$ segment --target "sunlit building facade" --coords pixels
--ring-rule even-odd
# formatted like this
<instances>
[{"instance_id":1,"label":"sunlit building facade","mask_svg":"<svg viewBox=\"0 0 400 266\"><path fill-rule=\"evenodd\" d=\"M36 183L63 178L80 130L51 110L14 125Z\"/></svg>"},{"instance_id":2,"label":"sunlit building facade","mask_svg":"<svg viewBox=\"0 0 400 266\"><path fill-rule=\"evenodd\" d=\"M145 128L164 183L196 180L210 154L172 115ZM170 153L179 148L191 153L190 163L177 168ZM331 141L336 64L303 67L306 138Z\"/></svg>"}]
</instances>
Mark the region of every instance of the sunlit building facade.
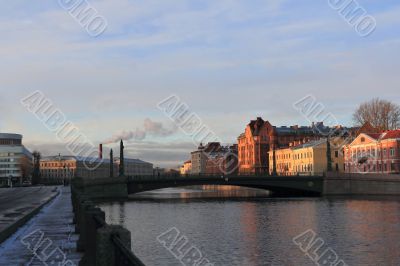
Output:
<instances>
[{"instance_id":1,"label":"sunlit building facade","mask_svg":"<svg viewBox=\"0 0 400 266\"><path fill-rule=\"evenodd\" d=\"M303 175L322 175L328 171L328 160L330 160L332 172L344 172L344 158L341 145L336 145L341 142L341 138L334 138L330 140L330 159L328 159L328 143L326 138L320 138L322 139L303 143L301 142L295 142L291 144L289 148L279 149L269 152L270 170L271 168L270 174L274 174L272 169L277 169L275 174L284 176Z\"/></svg>"},{"instance_id":2,"label":"sunlit building facade","mask_svg":"<svg viewBox=\"0 0 400 266\"><path fill-rule=\"evenodd\" d=\"M238 142L239 174L255 174L270 173L270 167L269 154L270 150L288 147L290 143L297 141L309 141L319 139L323 132L329 132L329 128L324 126L323 123L318 123L309 127L304 126L300 127L296 125L289 127L278 127L272 126L270 122L263 120L260 116L256 120L252 120L247 126L244 133L238 137Z\"/></svg>"},{"instance_id":3,"label":"sunlit building facade","mask_svg":"<svg viewBox=\"0 0 400 266\"><path fill-rule=\"evenodd\" d=\"M400 173L400 129L378 133L371 133L367 134L363 133L358 136L353 142L345 147L345 173L382 173L387 174L396 173Z\"/></svg>"},{"instance_id":4,"label":"sunlit building facade","mask_svg":"<svg viewBox=\"0 0 400 266\"><path fill-rule=\"evenodd\" d=\"M180 170L180 174L183 175L187 175L191 174L192 168L192 162L193 161L189 160L185 162L184 163L181 167Z\"/></svg>"}]
</instances>

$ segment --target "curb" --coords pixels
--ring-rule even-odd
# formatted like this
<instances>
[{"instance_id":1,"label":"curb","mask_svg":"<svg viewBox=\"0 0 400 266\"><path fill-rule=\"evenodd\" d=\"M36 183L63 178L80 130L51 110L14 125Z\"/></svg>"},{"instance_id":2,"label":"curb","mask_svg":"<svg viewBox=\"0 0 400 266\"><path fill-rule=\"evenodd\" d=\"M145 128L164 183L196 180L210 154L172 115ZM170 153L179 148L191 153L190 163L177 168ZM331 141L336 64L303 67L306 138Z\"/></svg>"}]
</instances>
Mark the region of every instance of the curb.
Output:
<instances>
[{"instance_id":1,"label":"curb","mask_svg":"<svg viewBox=\"0 0 400 266\"><path fill-rule=\"evenodd\" d=\"M37 214L38 214L43 207L52 201L58 196L59 196L61 192L59 188L57 188L57 193L51 197L39 206L12 224L7 227L2 231L0 233L0 244L1 244L5 241L11 236L21 227L24 225Z\"/></svg>"}]
</instances>

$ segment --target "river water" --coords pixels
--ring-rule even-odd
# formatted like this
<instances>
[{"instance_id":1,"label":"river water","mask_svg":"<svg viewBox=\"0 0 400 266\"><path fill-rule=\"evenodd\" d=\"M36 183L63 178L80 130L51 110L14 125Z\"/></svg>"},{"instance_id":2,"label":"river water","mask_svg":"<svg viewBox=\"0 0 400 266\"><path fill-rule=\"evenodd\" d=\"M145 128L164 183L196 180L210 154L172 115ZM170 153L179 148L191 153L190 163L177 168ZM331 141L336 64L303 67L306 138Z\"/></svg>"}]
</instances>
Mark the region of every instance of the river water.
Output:
<instances>
[{"instance_id":1,"label":"river water","mask_svg":"<svg viewBox=\"0 0 400 266\"><path fill-rule=\"evenodd\" d=\"M272 265L314 265L319 256L326 258L330 255L330 261L340 261L340 265L369 265L373 266L400 265L400 198L272 198L264 191L241 188L208 186L196 188L166 189L140 195L129 201L123 202L104 203L100 206L106 213L107 222L122 225L132 232L132 250L148 266L193 265L189 259L191 255L203 266L208 262L212 265L247 266ZM324 265L324 259L320 259L319 264ZM323 244L318 250L318 242ZM177 243L173 249L173 240ZM180 256L188 251L185 257ZM303 238L295 238L303 234Z\"/></svg>"}]
</instances>

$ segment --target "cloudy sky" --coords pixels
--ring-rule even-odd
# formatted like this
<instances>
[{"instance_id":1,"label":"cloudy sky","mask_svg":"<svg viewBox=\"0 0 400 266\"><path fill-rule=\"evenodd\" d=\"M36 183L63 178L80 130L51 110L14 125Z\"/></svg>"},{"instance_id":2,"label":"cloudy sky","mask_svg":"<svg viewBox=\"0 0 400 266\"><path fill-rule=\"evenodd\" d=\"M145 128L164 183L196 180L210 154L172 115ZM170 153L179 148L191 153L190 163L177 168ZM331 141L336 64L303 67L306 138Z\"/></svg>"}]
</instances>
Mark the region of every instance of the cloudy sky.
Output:
<instances>
[{"instance_id":1,"label":"cloudy sky","mask_svg":"<svg viewBox=\"0 0 400 266\"><path fill-rule=\"evenodd\" d=\"M19 102L34 91L40 91L73 123L94 143L105 142L108 150L116 145L113 141L121 137L126 138L130 157L141 158L162 166L174 166L189 157L188 152L195 147L191 137L186 135L157 108L158 103L171 95L176 95L224 142L232 144L251 118L261 116L275 125L310 124L294 107L293 103L308 95L312 95L325 106L325 112L334 114L341 124L352 125L351 114L357 104L377 96L400 103L399 85L400 77L400 3L396 0L357 0L377 22L376 30L367 37L361 37L327 1L301 0L168 0L92 0L88 2L108 23L106 30L99 37L91 37L72 15L55 0L32 1L28 0L2 1L0 11L0 131L23 133L25 145L32 149L40 149L45 155L67 153L65 145Z\"/></svg>"}]
</instances>

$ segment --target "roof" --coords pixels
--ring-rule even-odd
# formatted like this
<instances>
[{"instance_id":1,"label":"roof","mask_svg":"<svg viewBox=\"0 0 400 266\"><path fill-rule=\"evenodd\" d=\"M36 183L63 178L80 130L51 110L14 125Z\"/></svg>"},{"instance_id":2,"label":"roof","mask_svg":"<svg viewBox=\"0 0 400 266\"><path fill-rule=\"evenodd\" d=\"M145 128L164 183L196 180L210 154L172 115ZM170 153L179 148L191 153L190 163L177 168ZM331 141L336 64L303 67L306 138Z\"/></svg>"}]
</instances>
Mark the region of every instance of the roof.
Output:
<instances>
[{"instance_id":1,"label":"roof","mask_svg":"<svg viewBox=\"0 0 400 266\"><path fill-rule=\"evenodd\" d=\"M21 134L7 133L0 133L0 139L15 139L22 140L22 136L23 137Z\"/></svg>"},{"instance_id":2,"label":"roof","mask_svg":"<svg viewBox=\"0 0 400 266\"><path fill-rule=\"evenodd\" d=\"M80 162L89 162L93 163L102 162L108 162L110 161L106 159L102 159L91 157L73 156L60 156L56 155L58 156L48 156L41 158L41 161L53 161L62 160L60 161L74 160Z\"/></svg>"},{"instance_id":3,"label":"roof","mask_svg":"<svg viewBox=\"0 0 400 266\"><path fill-rule=\"evenodd\" d=\"M400 129L396 129L398 130L393 130L387 131L383 133L382 132L381 138L382 140L387 139L400 139Z\"/></svg>"},{"instance_id":4,"label":"roof","mask_svg":"<svg viewBox=\"0 0 400 266\"><path fill-rule=\"evenodd\" d=\"M380 138L382 134L380 133L362 133L376 140L380 139Z\"/></svg>"},{"instance_id":5,"label":"roof","mask_svg":"<svg viewBox=\"0 0 400 266\"><path fill-rule=\"evenodd\" d=\"M151 164L151 163L138 159L125 158L125 160L124 158L125 163L129 163L130 161L130 163L145 164ZM113 159L115 160L116 161L117 161L121 158L117 157Z\"/></svg>"},{"instance_id":6,"label":"roof","mask_svg":"<svg viewBox=\"0 0 400 266\"><path fill-rule=\"evenodd\" d=\"M254 136L258 136L261 129L264 126L265 122L261 117L257 117L257 120L251 120L251 123L250 121L249 126L253 135Z\"/></svg>"},{"instance_id":7,"label":"roof","mask_svg":"<svg viewBox=\"0 0 400 266\"><path fill-rule=\"evenodd\" d=\"M292 147L293 150L301 149L306 148L317 146L323 144L327 142L327 140L325 139L319 139L321 140L316 140L310 141L306 143L296 146Z\"/></svg>"},{"instance_id":8,"label":"roof","mask_svg":"<svg viewBox=\"0 0 400 266\"><path fill-rule=\"evenodd\" d=\"M109 163L109 158L103 158L103 159L92 157L72 156L46 156L41 159L41 161L55 161L59 160L63 161L70 160L74 160L80 162L100 163L99 162L105 163ZM129 163L146 164L152 164L138 159L134 159L126 158L124 159L125 163ZM116 161L120 159L117 157L113 160Z\"/></svg>"}]
</instances>

